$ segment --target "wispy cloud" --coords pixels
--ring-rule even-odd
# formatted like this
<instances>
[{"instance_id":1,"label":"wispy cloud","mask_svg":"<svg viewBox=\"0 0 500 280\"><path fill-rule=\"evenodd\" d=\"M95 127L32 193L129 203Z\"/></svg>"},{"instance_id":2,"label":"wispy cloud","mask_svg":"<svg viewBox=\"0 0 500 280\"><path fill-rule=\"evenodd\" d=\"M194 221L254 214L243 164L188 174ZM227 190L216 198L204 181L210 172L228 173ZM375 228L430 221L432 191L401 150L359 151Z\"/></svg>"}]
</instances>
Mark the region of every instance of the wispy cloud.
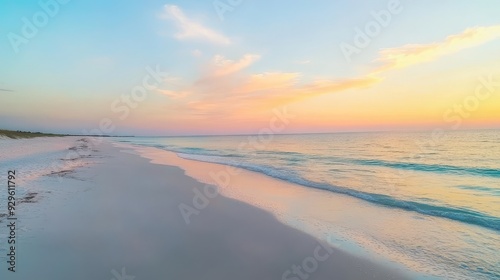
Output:
<instances>
[{"instance_id":1,"label":"wispy cloud","mask_svg":"<svg viewBox=\"0 0 500 280\"><path fill-rule=\"evenodd\" d=\"M285 90L277 90L270 99L269 106L272 107L279 106L288 103L295 102L314 97L328 94L332 94L354 89L366 88L378 83L382 80L381 79L371 75L353 78L345 78L325 80L318 80L302 85L285 88Z\"/></svg>"},{"instance_id":2,"label":"wispy cloud","mask_svg":"<svg viewBox=\"0 0 500 280\"><path fill-rule=\"evenodd\" d=\"M326 94L332 94L348 90L368 87L378 82L379 78L371 76L352 78L325 80L318 80L307 83L301 83L299 73L292 73L274 72L249 75L237 75L215 76L208 78L204 78L203 82L192 83L186 90L192 93L188 98L176 100L179 102L170 104L169 111L174 112L179 118L194 119L211 119L218 118L222 119L245 115L256 116L278 106Z\"/></svg>"},{"instance_id":3,"label":"wispy cloud","mask_svg":"<svg viewBox=\"0 0 500 280\"><path fill-rule=\"evenodd\" d=\"M500 37L500 26L491 26L489 27L479 27L469 28L459 34L448 36L444 41L428 44L411 44L396 48L381 50L380 56L376 61L382 65L377 70L377 72L406 67L416 64L432 61L437 59L443 56L453 54L465 49L475 47Z\"/></svg>"},{"instance_id":4,"label":"wispy cloud","mask_svg":"<svg viewBox=\"0 0 500 280\"><path fill-rule=\"evenodd\" d=\"M221 55L217 55L213 58L212 63L213 63L212 68L212 76L223 76L238 72L247 67L251 65L255 62L260 59L260 55L252 54L245 54L240 60L236 61L228 59Z\"/></svg>"},{"instance_id":5,"label":"wispy cloud","mask_svg":"<svg viewBox=\"0 0 500 280\"><path fill-rule=\"evenodd\" d=\"M164 17L172 21L176 24L179 29L178 33L175 34L175 37L180 40L192 39L205 40L215 44L227 45L231 43L231 40L222 34L211 29L187 17L183 11L178 6L172 5L164 5Z\"/></svg>"},{"instance_id":6,"label":"wispy cloud","mask_svg":"<svg viewBox=\"0 0 500 280\"><path fill-rule=\"evenodd\" d=\"M186 97L190 94L188 91L178 90L159 89L158 89L156 89L157 92L164 95L168 96L174 99L177 99Z\"/></svg>"},{"instance_id":7,"label":"wispy cloud","mask_svg":"<svg viewBox=\"0 0 500 280\"><path fill-rule=\"evenodd\" d=\"M256 74L249 76L246 80L238 89L241 93L248 93L264 91L281 89L285 89L293 87L294 85L298 83L299 73L290 73L274 72L270 73Z\"/></svg>"},{"instance_id":8,"label":"wispy cloud","mask_svg":"<svg viewBox=\"0 0 500 280\"><path fill-rule=\"evenodd\" d=\"M181 78L172 76L167 76L163 81L159 88L156 88L155 91L163 95L165 95L173 99L185 98L186 97L190 95L191 93L190 91L186 90L187 86Z\"/></svg>"},{"instance_id":9,"label":"wispy cloud","mask_svg":"<svg viewBox=\"0 0 500 280\"><path fill-rule=\"evenodd\" d=\"M0 91L9 92L14 92L14 90L5 89L1 89L0 87Z\"/></svg>"}]
</instances>

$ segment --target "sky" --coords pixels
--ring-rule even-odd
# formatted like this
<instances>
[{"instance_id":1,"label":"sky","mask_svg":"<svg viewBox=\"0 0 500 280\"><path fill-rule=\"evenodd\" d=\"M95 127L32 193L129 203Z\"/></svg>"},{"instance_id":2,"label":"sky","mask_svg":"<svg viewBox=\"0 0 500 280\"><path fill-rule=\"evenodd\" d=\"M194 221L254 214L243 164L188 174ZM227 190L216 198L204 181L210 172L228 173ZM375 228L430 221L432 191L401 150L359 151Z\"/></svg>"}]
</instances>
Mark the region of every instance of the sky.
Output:
<instances>
[{"instance_id":1,"label":"sky","mask_svg":"<svg viewBox=\"0 0 500 280\"><path fill-rule=\"evenodd\" d=\"M4 0L0 5L0 128L77 134L156 135L253 134L273 127L273 120L280 120L284 127L275 133L310 133L314 132L500 128L500 1L436 0L320 0L316 1L288 0L265 1L261 0L131 1L59 0L24 1Z\"/></svg>"}]
</instances>

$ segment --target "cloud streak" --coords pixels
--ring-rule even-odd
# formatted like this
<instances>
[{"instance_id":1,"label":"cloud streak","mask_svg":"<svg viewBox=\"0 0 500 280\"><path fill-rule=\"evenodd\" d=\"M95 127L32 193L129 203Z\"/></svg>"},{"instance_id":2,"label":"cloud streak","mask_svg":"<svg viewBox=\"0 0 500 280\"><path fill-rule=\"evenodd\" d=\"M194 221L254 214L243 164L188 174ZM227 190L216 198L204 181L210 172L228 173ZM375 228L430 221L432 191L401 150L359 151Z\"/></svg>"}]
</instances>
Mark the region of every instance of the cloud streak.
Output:
<instances>
[{"instance_id":1,"label":"cloud streak","mask_svg":"<svg viewBox=\"0 0 500 280\"><path fill-rule=\"evenodd\" d=\"M196 82L184 89L192 94L187 98L172 101L168 109L181 119L218 119L223 120L229 118L246 116L255 117L260 114L264 114L273 108L287 104L326 94L331 94L353 89L365 88L379 82L379 78L372 76L357 78L350 78L326 80L318 80L307 83L301 83L301 77L300 73L269 72L258 74L246 74L218 76L212 76L208 78L203 78L203 82ZM167 95L173 95L170 91Z\"/></svg>"},{"instance_id":2,"label":"cloud streak","mask_svg":"<svg viewBox=\"0 0 500 280\"><path fill-rule=\"evenodd\" d=\"M240 60L236 61L230 60L221 55L216 55L213 59L213 65L212 76L224 76L232 74L240 71L246 68L251 65L255 62L260 59L260 55L250 54L245 54Z\"/></svg>"},{"instance_id":3,"label":"cloud streak","mask_svg":"<svg viewBox=\"0 0 500 280\"><path fill-rule=\"evenodd\" d=\"M175 35L175 38L182 40L186 40L190 39L195 40L204 40L210 42L214 44L225 45L229 45L231 42L231 40L222 34L211 29L187 17L183 11L178 6L172 5L164 5L164 17L174 22L179 30Z\"/></svg>"},{"instance_id":4,"label":"cloud streak","mask_svg":"<svg viewBox=\"0 0 500 280\"><path fill-rule=\"evenodd\" d=\"M428 44L411 44L396 48L382 50L379 57L376 61L382 64L375 72L387 71L393 69L404 68L413 65L427 62L435 60L443 56L453 54L462 50L478 46L500 37L500 26L491 26L489 27L479 27L469 28L459 34L448 36L444 41Z\"/></svg>"}]
</instances>

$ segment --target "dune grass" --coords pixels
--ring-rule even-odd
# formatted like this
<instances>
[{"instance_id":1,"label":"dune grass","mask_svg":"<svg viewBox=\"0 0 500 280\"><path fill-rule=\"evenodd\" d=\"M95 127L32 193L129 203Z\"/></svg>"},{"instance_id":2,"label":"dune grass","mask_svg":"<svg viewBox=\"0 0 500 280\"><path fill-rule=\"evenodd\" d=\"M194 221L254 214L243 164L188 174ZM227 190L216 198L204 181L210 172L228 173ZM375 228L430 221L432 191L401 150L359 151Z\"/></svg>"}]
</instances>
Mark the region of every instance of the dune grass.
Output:
<instances>
[{"instance_id":1,"label":"dune grass","mask_svg":"<svg viewBox=\"0 0 500 280\"><path fill-rule=\"evenodd\" d=\"M67 135L55 134L43 133L39 132L19 131L4 130L0 129L0 137L7 137L13 139L31 138L40 137L58 137L65 136Z\"/></svg>"}]
</instances>

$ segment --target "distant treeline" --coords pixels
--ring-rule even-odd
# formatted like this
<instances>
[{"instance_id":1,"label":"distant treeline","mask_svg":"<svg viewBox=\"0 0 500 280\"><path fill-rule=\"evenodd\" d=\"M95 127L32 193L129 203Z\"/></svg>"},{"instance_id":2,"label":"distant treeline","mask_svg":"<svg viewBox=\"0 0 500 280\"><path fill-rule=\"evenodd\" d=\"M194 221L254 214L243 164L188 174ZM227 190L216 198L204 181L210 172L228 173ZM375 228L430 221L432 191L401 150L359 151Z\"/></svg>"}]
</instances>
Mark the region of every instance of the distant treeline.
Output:
<instances>
[{"instance_id":1,"label":"distant treeline","mask_svg":"<svg viewBox=\"0 0 500 280\"><path fill-rule=\"evenodd\" d=\"M105 135L82 135L60 134L55 134L49 133L35 132L16 130L18 131L8 130L4 130L0 129L0 137L2 136L14 139L26 138L45 137L55 137L74 136L78 136L99 137L111 137L113 136ZM132 136L119 136L122 137L134 137Z\"/></svg>"},{"instance_id":2,"label":"distant treeline","mask_svg":"<svg viewBox=\"0 0 500 280\"><path fill-rule=\"evenodd\" d=\"M0 136L3 136L14 139L23 138L45 137L54 137L67 136L65 135L57 134L53 134L37 132L24 131L16 130L18 131L6 130L1 130L0 128Z\"/></svg>"}]
</instances>

